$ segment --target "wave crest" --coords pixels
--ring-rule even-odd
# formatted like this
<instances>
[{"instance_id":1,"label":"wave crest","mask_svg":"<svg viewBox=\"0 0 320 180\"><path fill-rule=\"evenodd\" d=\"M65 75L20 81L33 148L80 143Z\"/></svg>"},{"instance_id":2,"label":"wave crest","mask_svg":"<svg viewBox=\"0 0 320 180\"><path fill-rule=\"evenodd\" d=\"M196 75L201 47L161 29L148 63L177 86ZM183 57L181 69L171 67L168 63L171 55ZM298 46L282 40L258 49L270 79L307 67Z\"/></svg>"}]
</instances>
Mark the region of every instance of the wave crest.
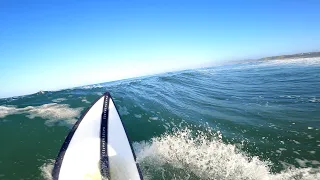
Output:
<instances>
[{"instance_id":1,"label":"wave crest","mask_svg":"<svg viewBox=\"0 0 320 180\"><path fill-rule=\"evenodd\" d=\"M311 180L320 178L320 168L303 168L299 169L291 168L276 174L271 172L272 163L267 161L262 161L256 156L251 157L240 151L235 145L229 144L225 144L221 139L221 134L217 133L206 134L198 131L194 137L194 132L186 128L186 129L178 131L172 134L166 134L160 137L152 138L151 142L140 142L133 145L137 153L137 160L140 164L143 173L146 177L146 179L157 179L161 178L166 179L212 179L231 180L240 179L263 180L287 180L292 179Z\"/></svg>"}]
</instances>

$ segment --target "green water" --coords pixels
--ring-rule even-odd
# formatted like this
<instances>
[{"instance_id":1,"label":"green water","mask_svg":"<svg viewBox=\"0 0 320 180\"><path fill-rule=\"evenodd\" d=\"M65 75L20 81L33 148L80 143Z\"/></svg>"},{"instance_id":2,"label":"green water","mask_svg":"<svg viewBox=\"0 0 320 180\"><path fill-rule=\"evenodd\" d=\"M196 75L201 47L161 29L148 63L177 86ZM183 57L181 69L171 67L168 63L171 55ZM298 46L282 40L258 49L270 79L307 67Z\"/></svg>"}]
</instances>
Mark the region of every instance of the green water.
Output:
<instances>
[{"instance_id":1,"label":"green water","mask_svg":"<svg viewBox=\"0 0 320 180\"><path fill-rule=\"evenodd\" d=\"M133 145L145 179L320 179L320 59L310 59L308 60L247 62L204 69L190 70L87 86L57 91L48 91L19 97L0 99L0 179L50 179L50 170L62 144L72 125L86 108L105 91L111 92Z\"/></svg>"}]
</instances>

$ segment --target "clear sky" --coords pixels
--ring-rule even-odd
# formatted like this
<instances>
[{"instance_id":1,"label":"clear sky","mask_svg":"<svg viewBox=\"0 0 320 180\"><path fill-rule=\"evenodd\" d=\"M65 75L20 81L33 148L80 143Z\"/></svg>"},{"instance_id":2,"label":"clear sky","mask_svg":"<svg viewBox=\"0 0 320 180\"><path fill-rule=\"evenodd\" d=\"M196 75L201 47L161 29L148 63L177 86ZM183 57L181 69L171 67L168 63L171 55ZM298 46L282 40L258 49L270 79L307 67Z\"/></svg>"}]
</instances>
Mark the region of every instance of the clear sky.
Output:
<instances>
[{"instance_id":1,"label":"clear sky","mask_svg":"<svg viewBox=\"0 0 320 180\"><path fill-rule=\"evenodd\" d=\"M32 93L42 90L53 90L132 77L181 69L206 66L229 60L236 60L291 53L320 50L320 0L293 0L235 1L195 0L191 1L181 0L140 0L88 1L46 0L32 1L0 0L0 97L6 97Z\"/></svg>"}]
</instances>

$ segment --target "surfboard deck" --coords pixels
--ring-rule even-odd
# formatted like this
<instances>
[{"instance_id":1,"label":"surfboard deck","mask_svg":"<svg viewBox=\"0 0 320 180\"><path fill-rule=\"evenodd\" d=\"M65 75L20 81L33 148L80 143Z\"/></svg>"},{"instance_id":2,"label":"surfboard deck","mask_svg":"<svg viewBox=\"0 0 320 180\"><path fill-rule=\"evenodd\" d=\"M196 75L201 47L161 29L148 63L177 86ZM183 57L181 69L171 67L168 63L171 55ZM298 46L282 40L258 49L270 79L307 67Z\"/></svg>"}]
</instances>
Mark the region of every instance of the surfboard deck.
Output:
<instances>
[{"instance_id":1,"label":"surfboard deck","mask_svg":"<svg viewBox=\"0 0 320 180\"><path fill-rule=\"evenodd\" d=\"M126 132L112 98L108 92L106 92L93 103L76 123L67 136L61 148L53 169L52 175L54 180L66 180L75 179L79 180L83 179L90 180L88 179L131 180L141 180L142 176L139 169L134 152L127 136Z\"/></svg>"}]
</instances>

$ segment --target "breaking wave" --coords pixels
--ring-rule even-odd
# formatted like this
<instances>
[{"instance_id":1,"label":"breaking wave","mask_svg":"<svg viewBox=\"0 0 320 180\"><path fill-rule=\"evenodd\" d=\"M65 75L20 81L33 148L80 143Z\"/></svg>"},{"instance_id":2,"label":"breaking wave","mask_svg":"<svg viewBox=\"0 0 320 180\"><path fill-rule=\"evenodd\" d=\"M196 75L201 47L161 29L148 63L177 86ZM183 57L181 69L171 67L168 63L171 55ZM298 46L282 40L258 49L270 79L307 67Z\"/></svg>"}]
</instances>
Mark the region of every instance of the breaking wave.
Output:
<instances>
[{"instance_id":1,"label":"breaking wave","mask_svg":"<svg viewBox=\"0 0 320 180\"><path fill-rule=\"evenodd\" d=\"M272 162L266 161L262 161L256 156L251 157L238 149L236 145L226 144L222 141L221 134L212 132L208 134L198 131L194 137L194 132L188 129L184 129L171 134L165 134L162 136L153 138L148 142L144 142L134 143L134 147L137 155L137 160L140 164L143 173L146 179L208 179L231 180L240 179L263 180L289 180L293 179L300 180L309 180L320 179L320 168L289 168L278 173L271 173ZM208 138L212 136L215 138Z\"/></svg>"}]
</instances>

